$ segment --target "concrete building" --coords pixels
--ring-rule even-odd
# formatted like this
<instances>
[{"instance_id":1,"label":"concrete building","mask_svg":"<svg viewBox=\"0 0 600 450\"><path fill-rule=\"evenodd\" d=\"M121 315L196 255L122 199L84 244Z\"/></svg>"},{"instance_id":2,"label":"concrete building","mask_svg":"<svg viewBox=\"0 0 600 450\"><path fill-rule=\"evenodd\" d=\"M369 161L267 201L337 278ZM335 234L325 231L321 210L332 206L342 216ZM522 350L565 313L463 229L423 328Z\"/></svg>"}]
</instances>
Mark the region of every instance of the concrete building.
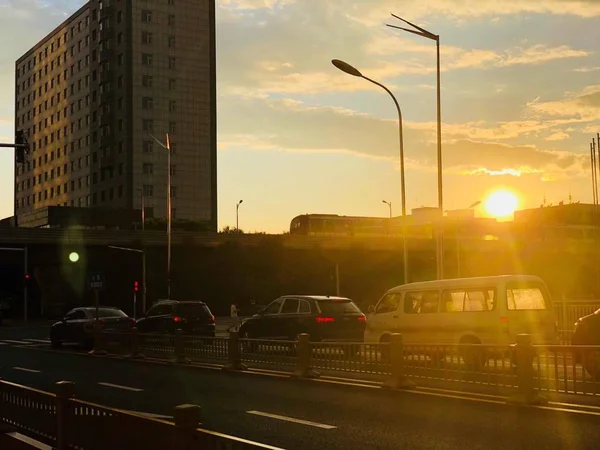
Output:
<instances>
[{"instance_id":1,"label":"concrete building","mask_svg":"<svg viewBox=\"0 0 600 450\"><path fill-rule=\"evenodd\" d=\"M24 162L15 166L15 208L17 217L51 206L139 209L143 195L148 217L167 217L167 174L171 172L172 215L174 219L184 219L209 222L212 229L217 230L215 34L215 0L165 0L150 2L142 0L91 0L16 61L15 128L25 132L32 147ZM166 132L171 136L171 166L167 167L167 151L152 140L150 133L164 142Z\"/></svg>"},{"instance_id":2,"label":"concrete building","mask_svg":"<svg viewBox=\"0 0 600 450\"><path fill-rule=\"evenodd\" d=\"M600 208L592 204L571 203L569 204L561 204L553 206L543 206L539 208L535 208L516 211L514 217L515 223L519 224L523 223L534 226L544 225L545 226L593 226L597 227L600 223Z\"/></svg>"}]
</instances>

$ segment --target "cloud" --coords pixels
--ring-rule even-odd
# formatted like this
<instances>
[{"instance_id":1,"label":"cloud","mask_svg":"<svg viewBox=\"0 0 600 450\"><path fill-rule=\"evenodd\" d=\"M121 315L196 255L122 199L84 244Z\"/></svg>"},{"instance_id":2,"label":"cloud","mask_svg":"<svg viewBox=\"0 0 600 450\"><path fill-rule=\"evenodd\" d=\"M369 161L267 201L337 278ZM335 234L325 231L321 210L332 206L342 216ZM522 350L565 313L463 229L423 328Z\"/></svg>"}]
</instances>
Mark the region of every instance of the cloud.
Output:
<instances>
[{"instance_id":1,"label":"cloud","mask_svg":"<svg viewBox=\"0 0 600 450\"><path fill-rule=\"evenodd\" d=\"M568 133L560 131L561 132L556 132L545 138L546 141L559 141L568 139L570 136Z\"/></svg>"},{"instance_id":2,"label":"cloud","mask_svg":"<svg viewBox=\"0 0 600 450\"><path fill-rule=\"evenodd\" d=\"M564 98L560 100L543 102L535 101L527 105L531 112L540 116L555 116L576 118L581 122L588 122L595 121L600 119L600 85L587 86L584 90L577 93L570 93Z\"/></svg>"},{"instance_id":3,"label":"cloud","mask_svg":"<svg viewBox=\"0 0 600 450\"><path fill-rule=\"evenodd\" d=\"M220 134L219 145L221 150L233 147L244 147L258 149L276 149L293 152L327 152L346 153L398 163L398 149L397 126L395 121L379 119L366 114L359 114L347 109L307 105L301 102L283 99L254 98L242 100L225 98L221 103L220 113ZM532 175L542 177L558 177L561 172L576 177L585 174L584 164L588 161L584 155L533 146L519 146L466 139L448 139L447 132L452 133L452 127L460 129L460 125L444 124L444 170L455 173L475 175ZM405 129L405 150L408 166L418 170L434 170L436 163L436 148L434 140L430 139L430 124L409 123ZM477 124L468 124L465 129L475 128Z\"/></svg>"},{"instance_id":4,"label":"cloud","mask_svg":"<svg viewBox=\"0 0 600 450\"><path fill-rule=\"evenodd\" d=\"M600 67L579 67L581 68L576 68L575 67L574 72L582 73L586 73L595 72L600 70Z\"/></svg>"}]
</instances>

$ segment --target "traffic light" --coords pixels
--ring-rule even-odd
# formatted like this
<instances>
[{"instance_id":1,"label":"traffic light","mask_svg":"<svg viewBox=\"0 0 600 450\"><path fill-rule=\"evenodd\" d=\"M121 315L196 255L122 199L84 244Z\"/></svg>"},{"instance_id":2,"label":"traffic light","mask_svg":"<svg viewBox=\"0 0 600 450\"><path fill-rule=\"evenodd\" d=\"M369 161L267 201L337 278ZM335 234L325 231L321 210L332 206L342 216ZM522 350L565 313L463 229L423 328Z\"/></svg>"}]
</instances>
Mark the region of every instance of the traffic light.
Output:
<instances>
[{"instance_id":1,"label":"traffic light","mask_svg":"<svg viewBox=\"0 0 600 450\"><path fill-rule=\"evenodd\" d=\"M134 292L138 292L139 290L139 283L138 281L134 281Z\"/></svg>"},{"instance_id":2,"label":"traffic light","mask_svg":"<svg viewBox=\"0 0 600 450\"><path fill-rule=\"evenodd\" d=\"M15 157L17 163L21 164L25 162L25 154L29 152L29 144L23 130L17 130L15 137Z\"/></svg>"},{"instance_id":3,"label":"traffic light","mask_svg":"<svg viewBox=\"0 0 600 450\"><path fill-rule=\"evenodd\" d=\"M31 279L30 274L26 273L24 276L24 283L26 286L30 286L29 285L31 281Z\"/></svg>"}]
</instances>

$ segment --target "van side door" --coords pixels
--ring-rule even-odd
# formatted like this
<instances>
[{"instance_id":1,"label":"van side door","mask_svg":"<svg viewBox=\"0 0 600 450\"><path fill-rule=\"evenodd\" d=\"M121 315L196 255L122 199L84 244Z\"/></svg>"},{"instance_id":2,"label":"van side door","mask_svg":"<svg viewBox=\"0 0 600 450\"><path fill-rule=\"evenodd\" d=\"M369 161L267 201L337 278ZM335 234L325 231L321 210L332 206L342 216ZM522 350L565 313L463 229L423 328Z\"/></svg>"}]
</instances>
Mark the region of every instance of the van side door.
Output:
<instances>
[{"instance_id":1,"label":"van side door","mask_svg":"<svg viewBox=\"0 0 600 450\"><path fill-rule=\"evenodd\" d=\"M402 293L398 292L399 293L387 293L381 298L375 307L375 311L370 315L367 321L367 325L370 338L369 340L374 340L374 336L378 336L377 341L383 335L391 333L398 332L401 321L400 314L401 314L400 307Z\"/></svg>"}]
</instances>

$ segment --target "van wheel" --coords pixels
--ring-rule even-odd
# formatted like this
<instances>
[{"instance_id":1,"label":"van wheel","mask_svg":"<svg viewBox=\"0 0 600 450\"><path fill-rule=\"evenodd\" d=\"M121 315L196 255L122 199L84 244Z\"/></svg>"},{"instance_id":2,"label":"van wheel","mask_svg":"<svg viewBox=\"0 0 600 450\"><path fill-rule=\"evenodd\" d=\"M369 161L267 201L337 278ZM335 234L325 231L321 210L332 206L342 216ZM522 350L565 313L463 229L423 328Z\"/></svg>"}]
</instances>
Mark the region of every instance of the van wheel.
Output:
<instances>
[{"instance_id":1,"label":"van wheel","mask_svg":"<svg viewBox=\"0 0 600 450\"><path fill-rule=\"evenodd\" d=\"M480 369L486 364L485 352L484 350L476 347L470 347L466 346L459 349L459 353L467 369L475 371ZM469 344L474 345L481 344L480 340L474 337L466 337L461 339L460 344Z\"/></svg>"}]
</instances>

